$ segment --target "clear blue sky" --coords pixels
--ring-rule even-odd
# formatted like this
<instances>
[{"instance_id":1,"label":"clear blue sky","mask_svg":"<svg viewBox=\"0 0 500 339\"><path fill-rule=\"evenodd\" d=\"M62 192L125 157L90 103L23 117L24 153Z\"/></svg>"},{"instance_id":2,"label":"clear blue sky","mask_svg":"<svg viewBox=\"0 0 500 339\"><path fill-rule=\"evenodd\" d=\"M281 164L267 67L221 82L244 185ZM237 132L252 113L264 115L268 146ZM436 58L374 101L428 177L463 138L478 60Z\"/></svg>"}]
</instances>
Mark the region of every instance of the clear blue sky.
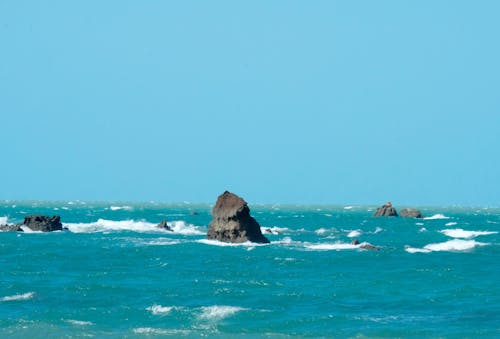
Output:
<instances>
[{"instance_id":1,"label":"clear blue sky","mask_svg":"<svg viewBox=\"0 0 500 339\"><path fill-rule=\"evenodd\" d=\"M380 204L390 199L395 205L500 205L500 31L500 1L111 1L1 1L0 6L0 114L1 140L0 199L184 201L211 202L226 188L242 196L251 203L296 203Z\"/></svg>"}]
</instances>

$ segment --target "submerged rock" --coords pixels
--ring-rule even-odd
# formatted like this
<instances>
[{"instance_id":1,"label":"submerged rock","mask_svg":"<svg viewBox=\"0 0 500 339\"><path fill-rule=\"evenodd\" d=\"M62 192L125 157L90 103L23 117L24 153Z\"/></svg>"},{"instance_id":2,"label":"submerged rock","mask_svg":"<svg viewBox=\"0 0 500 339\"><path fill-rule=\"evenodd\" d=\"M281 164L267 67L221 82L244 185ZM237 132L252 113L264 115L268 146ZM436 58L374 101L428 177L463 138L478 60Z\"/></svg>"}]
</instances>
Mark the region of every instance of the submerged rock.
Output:
<instances>
[{"instance_id":1,"label":"submerged rock","mask_svg":"<svg viewBox=\"0 0 500 339\"><path fill-rule=\"evenodd\" d=\"M215 205L212 211L213 219L210 223L206 238L225 242L236 243L240 243L248 241L258 243L269 243L269 240L262 234L260 226L256 220L250 214L250 210L246 202L238 196L225 190L225 192L219 196Z\"/></svg>"},{"instance_id":2,"label":"submerged rock","mask_svg":"<svg viewBox=\"0 0 500 339\"><path fill-rule=\"evenodd\" d=\"M380 248L376 246L372 245L368 243L362 243L361 245L358 239L354 239L351 243L353 245L360 245L359 247L360 249L371 250L376 250L376 251L380 250Z\"/></svg>"},{"instance_id":3,"label":"submerged rock","mask_svg":"<svg viewBox=\"0 0 500 339\"><path fill-rule=\"evenodd\" d=\"M24 222L21 226L25 226L29 228L34 231L48 232L57 231L63 231L62 223L60 221L60 216L52 216L52 217L40 215L31 215L25 217Z\"/></svg>"},{"instance_id":4,"label":"submerged rock","mask_svg":"<svg viewBox=\"0 0 500 339\"><path fill-rule=\"evenodd\" d=\"M401 217L416 218L422 218L424 217L419 210L412 208L404 208L406 209L401 209L400 212Z\"/></svg>"},{"instance_id":5,"label":"submerged rock","mask_svg":"<svg viewBox=\"0 0 500 339\"><path fill-rule=\"evenodd\" d=\"M373 215L374 217L383 216L391 217L393 216L397 217L399 215L398 214L395 208L393 207L391 202L387 202L387 203L377 209L375 213Z\"/></svg>"},{"instance_id":6,"label":"submerged rock","mask_svg":"<svg viewBox=\"0 0 500 339\"><path fill-rule=\"evenodd\" d=\"M21 225L0 225L0 231L9 232L23 232L23 230L21 227Z\"/></svg>"},{"instance_id":7,"label":"submerged rock","mask_svg":"<svg viewBox=\"0 0 500 339\"><path fill-rule=\"evenodd\" d=\"M157 226L158 228L165 229L165 230L173 232L173 231L170 226L169 226L165 220L162 220Z\"/></svg>"}]
</instances>

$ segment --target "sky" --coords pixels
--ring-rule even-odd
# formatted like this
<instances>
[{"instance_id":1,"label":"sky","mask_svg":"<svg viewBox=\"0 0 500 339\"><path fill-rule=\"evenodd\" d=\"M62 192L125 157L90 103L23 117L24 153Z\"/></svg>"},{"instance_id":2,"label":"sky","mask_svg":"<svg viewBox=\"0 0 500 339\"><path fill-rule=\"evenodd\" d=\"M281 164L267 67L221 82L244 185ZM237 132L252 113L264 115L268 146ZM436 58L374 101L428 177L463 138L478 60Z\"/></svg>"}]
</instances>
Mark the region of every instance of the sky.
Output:
<instances>
[{"instance_id":1,"label":"sky","mask_svg":"<svg viewBox=\"0 0 500 339\"><path fill-rule=\"evenodd\" d=\"M226 189L238 194L250 203L357 204L379 205L389 200L395 205L465 205L500 206L500 137L500 26L498 1L170 1L48 1L0 0L0 116L1 140L0 199L119 201L212 202Z\"/></svg>"}]
</instances>

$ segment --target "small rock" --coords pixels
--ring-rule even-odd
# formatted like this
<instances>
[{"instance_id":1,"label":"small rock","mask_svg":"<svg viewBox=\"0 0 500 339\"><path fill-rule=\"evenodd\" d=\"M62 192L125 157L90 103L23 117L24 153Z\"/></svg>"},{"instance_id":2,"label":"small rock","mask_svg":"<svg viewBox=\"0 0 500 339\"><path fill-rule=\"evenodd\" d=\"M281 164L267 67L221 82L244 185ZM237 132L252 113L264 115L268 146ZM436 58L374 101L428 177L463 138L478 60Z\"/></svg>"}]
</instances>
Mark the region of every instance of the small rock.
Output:
<instances>
[{"instance_id":1,"label":"small rock","mask_svg":"<svg viewBox=\"0 0 500 339\"><path fill-rule=\"evenodd\" d=\"M420 211L416 209L412 208L404 208L406 209L401 209L400 212L401 217L416 218L422 218L424 217Z\"/></svg>"},{"instance_id":2,"label":"small rock","mask_svg":"<svg viewBox=\"0 0 500 339\"><path fill-rule=\"evenodd\" d=\"M168 231L173 232L173 231L170 226L169 226L165 220L163 220L156 226L159 228L164 229Z\"/></svg>"}]
</instances>

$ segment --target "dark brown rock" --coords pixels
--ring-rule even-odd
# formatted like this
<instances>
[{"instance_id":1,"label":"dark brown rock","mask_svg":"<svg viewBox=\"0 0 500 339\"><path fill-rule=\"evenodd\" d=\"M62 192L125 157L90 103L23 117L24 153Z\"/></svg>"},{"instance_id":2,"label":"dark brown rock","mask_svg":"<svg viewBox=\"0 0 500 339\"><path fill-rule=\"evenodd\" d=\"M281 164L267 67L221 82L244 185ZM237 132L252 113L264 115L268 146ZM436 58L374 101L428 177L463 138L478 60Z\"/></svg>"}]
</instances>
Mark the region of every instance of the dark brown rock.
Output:
<instances>
[{"instance_id":1,"label":"dark brown rock","mask_svg":"<svg viewBox=\"0 0 500 339\"><path fill-rule=\"evenodd\" d=\"M243 199L232 193L226 191L219 196L215 205L212 211L213 219L210 223L206 238L225 242L236 243L240 243L248 241L258 243L269 243L269 240L263 236L260 226L256 220L250 216L250 210L247 204Z\"/></svg>"},{"instance_id":2,"label":"dark brown rock","mask_svg":"<svg viewBox=\"0 0 500 339\"><path fill-rule=\"evenodd\" d=\"M31 215L25 217L23 225L29 228L34 231L50 232L55 231L63 231L62 223L60 221L60 216L52 216L52 217L40 215Z\"/></svg>"},{"instance_id":3,"label":"dark brown rock","mask_svg":"<svg viewBox=\"0 0 500 339\"><path fill-rule=\"evenodd\" d=\"M404 208L406 209L401 209L400 212L401 217L416 218L422 218L424 217L419 210L412 208Z\"/></svg>"},{"instance_id":4,"label":"dark brown rock","mask_svg":"<svg viewBox=\"0 0 500 339\"><path fill-rule=\"evenodd\" d=\"M394 216L396 217L399 215L398 214L395 208L393 207L391 202L387 202L387 203L377 209L375 213L373 215L374 217L383 216L390 217Z\"/></svg>"},{"instance_id":5,"label":"dark brown rock","mask_svg":"<svg viewBox=\"0 0 500 339\"><path fill-rule=\"evenodd\" d=\"M165 229L165 230L173 232L173 231L170 226L169 226L165 220L162 220L157 226L158 228Z\"/></svg>"}]
</instances>

